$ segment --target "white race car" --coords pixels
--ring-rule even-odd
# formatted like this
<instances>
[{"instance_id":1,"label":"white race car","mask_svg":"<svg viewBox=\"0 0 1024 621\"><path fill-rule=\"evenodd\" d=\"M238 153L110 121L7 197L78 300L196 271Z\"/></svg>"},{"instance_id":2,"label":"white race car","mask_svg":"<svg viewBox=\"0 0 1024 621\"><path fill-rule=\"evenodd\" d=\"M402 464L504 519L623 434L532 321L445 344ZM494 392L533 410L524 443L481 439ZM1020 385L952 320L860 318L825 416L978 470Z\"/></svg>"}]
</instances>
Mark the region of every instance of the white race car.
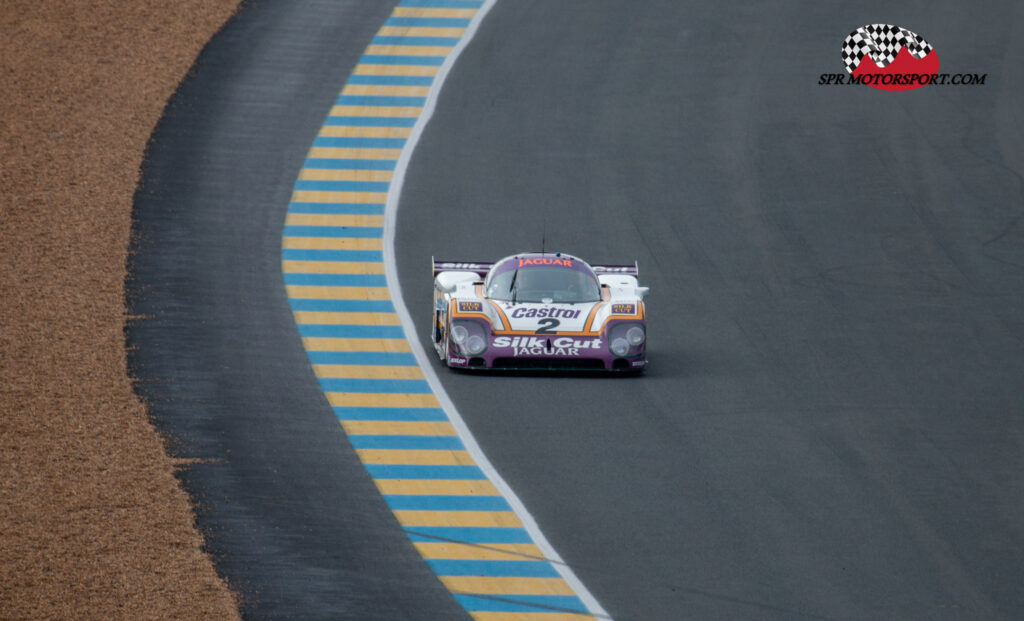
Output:
<instances>
[{"instance_id":1,"label":"white race car","mask_svg":"<svg viewBox=\"0 0 1024 621\"><path fill-rule=\"evenodd\" d=\"M490 263L446 262L431 261L434 278L434 312L432 338L437 354L448 366L467 369L555 369L623 371L641 372L646 366L646 330L644 298L649 288L638 286L638 265L590 265L575 256L557 253L521 253Z\"/></svg>"}]
</instances>

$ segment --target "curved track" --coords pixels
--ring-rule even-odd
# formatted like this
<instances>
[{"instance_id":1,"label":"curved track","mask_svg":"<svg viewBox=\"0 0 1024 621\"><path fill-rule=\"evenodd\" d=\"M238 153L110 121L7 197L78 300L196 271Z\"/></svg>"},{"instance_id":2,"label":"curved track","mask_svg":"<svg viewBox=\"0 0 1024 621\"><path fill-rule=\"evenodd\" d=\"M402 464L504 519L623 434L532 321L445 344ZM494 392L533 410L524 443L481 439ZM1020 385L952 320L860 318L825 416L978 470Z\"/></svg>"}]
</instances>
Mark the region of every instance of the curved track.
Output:
<instances>
[{"instance_id":1,"label":"curved track","mask_svg":"<svg viewBox=\"0 0 1024 621\"><path fill-rule=\"evenodd\" d=\"M152 140L135 206L136 237L129 288L132 311L143 318L129 326L130 363L157 425L170 436L174 455L199 460L182 468L181 480L200 506L199 523L220 573L239 594L246 619L459 619L468 617L425 564L395 520L341 430L312 373L286 299L280 260L281 232L292 187L313 138L363 49L390 13L393 3L377 2L298 0L290 2L249 1L205 49L192 73L173 98Z\"/></svg>"},{"instance_id":2,"label":"curved track","mask_svg":"<svg viewBox=\"0 0 1024 621\"><path fill-rule=\"evenodd\" d=\"M429 256L482 261L546 243L598 262L639 259L643 284L650 285L651 369L640 379L487 376L441 373L447 389L490 458L530 509L553 544L615 619L742 618L1019 618L1024 615L1024 422L1024 227L1021 174L1024 170L1022 47L1014 35L1024 27L1024 14L1007 2L989 2L967 9L952 1L895 12L883 2L837 10L816 4L794 7L659 2L515 1L499 2L450 78L408 171L398 220L397 257L406 301L428 335ZM932 87L904 93L817 85L818 74L842 71L839 50L845 34L865 22L888 20L918 31L936 47L944 71L989 74L984 87Z\"/></svg>"},{"instance_id":3,"label":"curved track","mask_svg":"<svg viewBox=\"0 0 1024 621\"><path fill-rule=\"evenodd\" d=\"M1022 12L993 1L965 9L952 1L896 11L887 4L790 8L672 2L506 0L499 3L455 68L407 173L398 224L397 257L406 300L426 330L430 254L485 259L548 243L596 261L639 260L644 283L651 286L651 370L641 378L443 375L447 389L490 458L596 598L616 619L743 618L1019 618L1024 616L1024 506L1021 378L1024 374L1024 227L1021 173L1024 168ZM133 266L133 312L154 317L130 328L131 358L157 420L174 438L178 455L203 459L181 475L204 509L200 519L220 569L246 597L246 615L254 618L453 619L465 616L411 548L346 441L309 368L287 305L279 265L280 234L289 195L304 155L349 69L391 9L391 3L297 1L285 3L254 1L209 45L154 136L136 206L140 242ZM944 70L988 73L985 87L930 88L904 93L817 86L818 74L840 71L839 48L847 32L868 21L892 21L921 33L935 46Z\"/></svg>"}]
</instances>

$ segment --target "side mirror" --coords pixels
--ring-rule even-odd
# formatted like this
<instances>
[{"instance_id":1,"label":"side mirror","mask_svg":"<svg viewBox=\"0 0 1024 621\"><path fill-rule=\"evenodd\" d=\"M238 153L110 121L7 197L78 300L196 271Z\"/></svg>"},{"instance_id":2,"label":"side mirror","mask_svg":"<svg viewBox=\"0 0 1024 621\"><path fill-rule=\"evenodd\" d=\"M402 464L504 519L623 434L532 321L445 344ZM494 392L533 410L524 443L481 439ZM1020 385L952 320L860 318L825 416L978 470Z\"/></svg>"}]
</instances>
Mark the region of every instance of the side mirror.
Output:
<instances>
[{"instance_id":1,"label":"side mirror","mask_svg":"<svg viewBox=\"0 0 1024 621\"><path fill-rule=\"evenodd\" d=\"M647 295L648 295L650 291L648 287L635 287L635 293L639 299L643 299Z\"/></svg>"}]
</instances>

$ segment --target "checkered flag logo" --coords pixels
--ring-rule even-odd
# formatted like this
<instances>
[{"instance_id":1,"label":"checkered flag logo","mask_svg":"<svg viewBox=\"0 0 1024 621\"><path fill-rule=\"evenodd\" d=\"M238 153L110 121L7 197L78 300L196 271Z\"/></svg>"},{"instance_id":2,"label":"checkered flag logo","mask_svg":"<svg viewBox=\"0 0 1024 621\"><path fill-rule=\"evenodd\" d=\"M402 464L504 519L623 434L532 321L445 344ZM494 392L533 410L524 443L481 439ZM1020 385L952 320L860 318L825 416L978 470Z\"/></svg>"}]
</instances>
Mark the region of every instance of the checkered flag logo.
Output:
<instances>
[{"instance_id":1,"label":"checkered flag logo","mask_svg":"<svg viewBox=\"0 0 1024 621\"><path fill-rule=\"evenodd\" d=\"M873 24L860 27L846 38L843 46L842 57L847 71L852 74L865 55L869 55L874 63L880 68L885 67L894 61L901 48L906 47L909 53L918 60L922 59L934 49L923 39L913 32L898 26L883 24Z\"/></svg>"}]
</instances>

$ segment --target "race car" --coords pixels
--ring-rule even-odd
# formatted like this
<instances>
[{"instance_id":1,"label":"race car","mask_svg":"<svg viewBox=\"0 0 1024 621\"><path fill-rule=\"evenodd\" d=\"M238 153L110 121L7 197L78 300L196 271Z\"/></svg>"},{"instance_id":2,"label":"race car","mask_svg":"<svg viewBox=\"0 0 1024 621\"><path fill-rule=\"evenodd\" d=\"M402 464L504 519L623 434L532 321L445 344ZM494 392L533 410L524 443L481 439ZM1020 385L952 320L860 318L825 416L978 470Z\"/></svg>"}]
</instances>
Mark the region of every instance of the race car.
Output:
<instances>
[{"instance_id":1,"label":"race car","mask_svg":"<svg viewBox=\"0 0 1024 621\"><path fill-rule=\"evenodd\" d=\"M650 289L638 285L638 266L634 265L590 265L572 254L542 252L517 254L492 263L432 261L434 281L432 338L438 357L450 367L466 369L551 369L641 372L646 366L646 327L644 297Z\"/></svg>"}]
</instances>

